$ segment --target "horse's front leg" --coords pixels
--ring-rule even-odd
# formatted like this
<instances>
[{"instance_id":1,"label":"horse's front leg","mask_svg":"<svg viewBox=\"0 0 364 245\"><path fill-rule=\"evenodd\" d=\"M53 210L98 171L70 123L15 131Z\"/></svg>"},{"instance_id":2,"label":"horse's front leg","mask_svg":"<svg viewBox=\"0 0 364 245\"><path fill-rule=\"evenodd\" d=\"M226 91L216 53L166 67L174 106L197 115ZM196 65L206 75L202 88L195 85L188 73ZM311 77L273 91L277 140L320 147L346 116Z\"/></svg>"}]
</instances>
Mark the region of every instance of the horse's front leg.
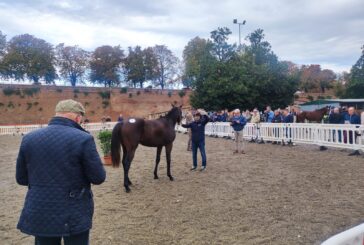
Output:
<instances>
[{"instance_id":1,"label":"horse's front leg","mask_svg":"<svg viewBox=\"0 0 364 245\"><path fill-rule=\"evenodd\" d=\"M171 153L173 145L173 143L171 143L165 146L166 150L166 154L167 166L167 175L172 182L174 179L171 174Z\"/></svg>"},{"instance_id":2,"label":"horse's front leg","mask_svg":"<svg viewBox=\"0 0 364 245\"><path fill-rule=\"evenodd\" d=\"M154 179L158 179L158 165L160 161L160 157L162 149L163 146L158 146L157 149L156 159L154 173Z\"/></svg>"}]
</instances>

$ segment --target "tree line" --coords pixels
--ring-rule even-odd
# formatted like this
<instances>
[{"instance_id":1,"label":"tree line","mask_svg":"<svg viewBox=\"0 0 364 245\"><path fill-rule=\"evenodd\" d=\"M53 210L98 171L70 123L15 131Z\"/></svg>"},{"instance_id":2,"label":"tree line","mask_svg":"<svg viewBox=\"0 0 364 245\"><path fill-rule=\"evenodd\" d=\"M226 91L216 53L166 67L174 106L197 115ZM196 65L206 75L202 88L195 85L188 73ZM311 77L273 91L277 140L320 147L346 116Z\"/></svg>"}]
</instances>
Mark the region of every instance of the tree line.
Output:
<instances>
[{"instance_id":1,"label":"tree line","mask_svg":"<svg viewBox=\"0 0 364 245\"><path fill-rule=\"evenodd\" d=\"M246 36L247 44L240 46L228 43L231 32L228 28L224 27L212 31L209 39L197 37L190 40L183 50L183 63L164 45L157 45L143 49L139 46L130 47L125 51L119 46L106 45L98 47L92 52L87 51L77 46L67 46L62 43L54 46L46 41L28 34L19 35L7 40L5 35L0 31L0 75L3 79L22 80L29 80L36 84L42 83L51 84L60 78L68 82L73 86L87 81L93 84L98 84L108 87L125 85L135 87L143 87L146 83L163 89L167 86L173 86L177 81L194 90L191 100L193 106L209 109L235 108L244 105L247 109L257 106L263 108L267 103L275 107L282 107L292 103L294 98L293 94L298 90L323 93L328 89L334 89L337 96L342 97L359 98L364 96L364 46L361 56L349 73L335 74L332 70L322 69L320 65L315 64L299 66L289 61L281 61L273 51L269 42L265 40L264 30L258 29Z\"/></svg>"},{"instance_id":2,"label":"tree line","mask_svg":"<svg viewBox=\"0 0 364 245\"><path fill-rule=\"evenodd\" d=\"M166 45L157 45L143 49L140 46L128 47L128 56L120 46L103 45L90 52L83 49L78 46L67 46L62 43L54 46L42 39L26 34L15 36L7 42L6 37L0 30L0 76L4 79L12 79L17 81L24 80L29 80L36 84L44 83L49 84L53 84L55 80L60 78L68 82L73 86L88 81L94 84L100 84L106 87L125 85L134 87L138 86L142 88L146 82L155 87L159 87L163 89L167 86L172 85L177 81L178 75L179 60Z\"/></svg>"}]
</instances>

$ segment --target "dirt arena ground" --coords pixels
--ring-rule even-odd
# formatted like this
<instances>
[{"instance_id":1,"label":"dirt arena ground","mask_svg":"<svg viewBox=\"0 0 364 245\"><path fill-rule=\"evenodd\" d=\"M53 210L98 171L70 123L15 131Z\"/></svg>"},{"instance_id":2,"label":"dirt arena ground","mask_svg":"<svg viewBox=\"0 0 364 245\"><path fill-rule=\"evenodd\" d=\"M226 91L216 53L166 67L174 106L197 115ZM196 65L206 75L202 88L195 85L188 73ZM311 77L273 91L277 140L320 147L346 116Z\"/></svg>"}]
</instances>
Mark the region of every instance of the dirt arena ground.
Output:
<instances>
[{"instance_id":1,"label":"dirt arena ground","mask_svg":"<svg viewBox=\"0 0 364 245\"><path fill-rule=\"evenodd\" d=\"M246 144L247 155L231 155L233 141L206 137L208 164L206 172L190 172L191 160L191 153L186 151L186 135L178 134L172 154L172 173L176 179L173 183L167 179L164 154L160 165L159 180L153 180L153 172L155 153L153 148L139 147L131 169L132 192L127 195L122 187L122 168L118 169L107 167L107 181L100 186L94 186L95 207L94 224L91 234L92 244L291 244L318 244L338 232L363 222L364 218L364 156L348 157L346 152L330 149L324 152L318 151L318 147L306 146L285 147L268 144L264 145ZM1 199L0 214L0 244L33 244L33 238L20 233L15 227L22 207L26 188L17 185L15 181L15 162L21 136L1 136L0 141L0 195Z\"/></svg>"}]
</instances>

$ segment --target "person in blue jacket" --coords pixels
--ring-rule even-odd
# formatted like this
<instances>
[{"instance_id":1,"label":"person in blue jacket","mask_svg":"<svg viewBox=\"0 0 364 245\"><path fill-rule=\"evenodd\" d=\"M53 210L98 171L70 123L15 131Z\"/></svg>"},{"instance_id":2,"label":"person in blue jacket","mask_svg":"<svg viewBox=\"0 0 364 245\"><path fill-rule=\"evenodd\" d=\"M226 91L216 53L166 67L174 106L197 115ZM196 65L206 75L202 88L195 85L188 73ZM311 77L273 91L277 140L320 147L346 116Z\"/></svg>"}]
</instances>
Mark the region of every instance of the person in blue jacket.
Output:
<instances>
[{"instance_id":1,"label":"person in blue jacket","mask_svg":"<svg viewBox=\"0 0 364 245\"><path fill-rule=\"evenodd\" d=\"M194 121L188 124L182 124L182 127L186 128L190 128L192 133L192 147L193 165L191 169L194 172L197 168L197 150L199 149L201 154L202 160L201 172L202 170L203 172L206 168L206 161L207 163L205 148L205 127L206 125L209 121L207 114L204 110L200 109L198 109L194 116Z\"/></svg>"},{"instance_id":2,"label":"person in blue jacket","mask_svg":"<svg viewBox=\"0 0 364 245\"><path fill-rule=\"evenodd\" d=\"M284 109L283 112L283 123L292 123L294 122L294 118L292 114L290 113L289 113L288 109ZM286 131L286 138L288 139L288 143L289 145L293 145L291 138L292 137L292 133L291 128L288 128L287 126ZM284 141L282 144L284 145Z\"/></svg>"},{"instance_id":3,"label":"person in blue jacket","mask_svg":"<svg viewBox=\"0 0 364 245\"><path fill-rule=\"evenodd\" d=\"M47 127L31 132L23 137L16 163L16 179L17 183L28 187L24 205L17 227L21 232L35 236L35 245L45 245L61 244L62 237L65 245L72 244L84 245L89 244L89 231L92 226L92 220L94 209L93 195L91 189L91 184L101 184L106 179L106 174L95 145L94 138L79 125L85 112L83 105L73 100L63 100L56 105L56 116L52 118Z\"/></svg>"},{"instance_id":4,"label":"person in blue jacket","mask_svg":"<svg viewBox=\"0 0 364 245\"><path fill-rule=\"evenodd\" d=\"M246 121L246 120L241 114L239 109L235 109L233 112L233 115L231 119L231 124L229 124L233 127L235 139L235 149L234 153L239 153L245 154L244 150L243 149L243 130L247 122Z\"/></svg>"},{"instance_id":5,"label":"person in blue jacket","mask_svg":"<svg viewBox=\"0 0 364 245\"><path fill-rule=\"evenodd\" d=\"M359 126L361 123L361 119L359 115L357 113L356 115L355 108L353 107L349 107L348 109L348 113L345 115L344 120L346 124L357 124L359 128ZM357 132L353 132L351 129L349 132L349 143L352 144L356 141L356 139L359 135ZM349 156L357 155L361 155L360 154L359 150L356 150L349 154Z\"/></svg>"},{"instance_id":6,"label":"person in blue jacket","mask_svg":"<svg viewBox=\"0 0 364 245\"><path fill-rule=\"evenodd\" d=\"M274 113L269 105L268 107L267 105L266 110L266 122L271 123L274 117Z\"/></svg>"}]
</instances>

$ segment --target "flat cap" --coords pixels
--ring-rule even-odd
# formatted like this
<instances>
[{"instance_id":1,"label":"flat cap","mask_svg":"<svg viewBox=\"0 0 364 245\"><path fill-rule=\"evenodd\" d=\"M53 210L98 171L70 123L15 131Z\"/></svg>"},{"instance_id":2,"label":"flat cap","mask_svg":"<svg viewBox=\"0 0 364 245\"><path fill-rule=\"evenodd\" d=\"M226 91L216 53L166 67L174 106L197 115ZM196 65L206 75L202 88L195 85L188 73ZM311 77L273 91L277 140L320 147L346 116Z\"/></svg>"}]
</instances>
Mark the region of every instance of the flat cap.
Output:
<instances>
[{"instance_id":1,"label":"flat cap","mask_svg":"<svg viewBox=\"0 0 364 245\"><path fill-rule=\"evenodd\" d=\"M71 99L67 99L69 100L65 100L59 101L57 105L56 106L55 111L56 113L63 112L70 112L77 113L83 115L85 114L85 110L82 104L81 103Z\"/></svg>"}]
</instances>

